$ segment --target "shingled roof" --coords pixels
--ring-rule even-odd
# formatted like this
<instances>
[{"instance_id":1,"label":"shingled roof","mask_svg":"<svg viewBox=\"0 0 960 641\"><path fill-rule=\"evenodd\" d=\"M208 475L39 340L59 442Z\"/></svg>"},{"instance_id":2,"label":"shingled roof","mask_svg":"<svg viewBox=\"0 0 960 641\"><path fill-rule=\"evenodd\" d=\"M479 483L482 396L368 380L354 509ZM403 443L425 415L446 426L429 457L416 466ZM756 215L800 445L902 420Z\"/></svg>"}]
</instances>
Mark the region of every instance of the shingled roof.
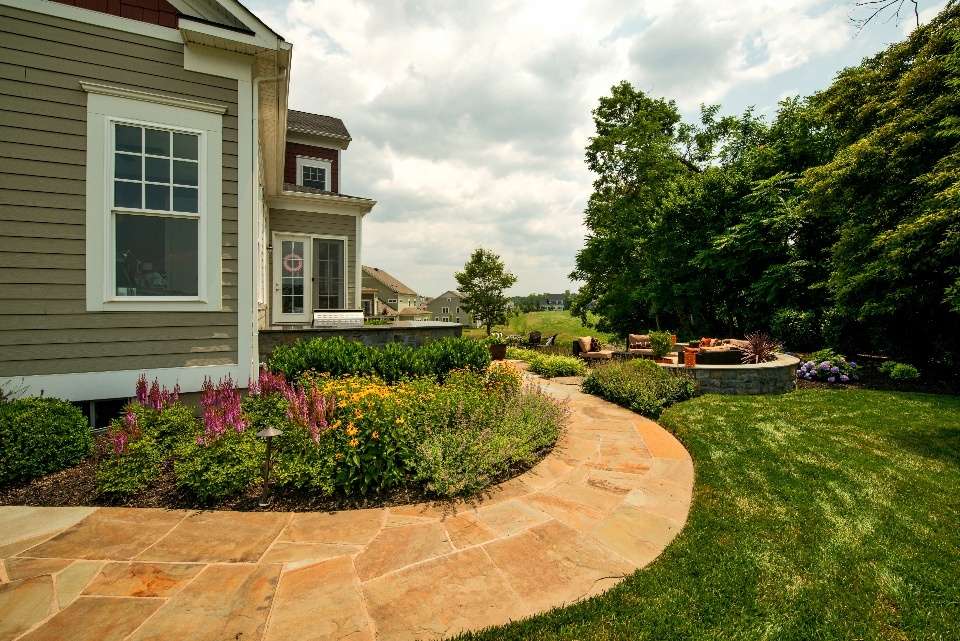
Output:
<instances>
[{"instance_id":1,"label":"shingled roof","mask_svg":"<svg viewBox=\"0 0 960 641\"><path fill-rule=\"evenodd\" d=\"M302 133L323 135L348 140L352 139L342 120L335 117L289 109L287 117L287 125L289 130Z\"/></svg>"},{"instance_id":2,"label":"shingled roof","mask_svg":"<svg viewBox=\"0 0 960 641\"><path fill-rule=\"evenodd\" d=\"M399 294L412 295L416 296L416 292L411 289L392 275L378 268L363 265L362 269L364 273L381 282L389 289Z\"/></svg>"}]
</instances>

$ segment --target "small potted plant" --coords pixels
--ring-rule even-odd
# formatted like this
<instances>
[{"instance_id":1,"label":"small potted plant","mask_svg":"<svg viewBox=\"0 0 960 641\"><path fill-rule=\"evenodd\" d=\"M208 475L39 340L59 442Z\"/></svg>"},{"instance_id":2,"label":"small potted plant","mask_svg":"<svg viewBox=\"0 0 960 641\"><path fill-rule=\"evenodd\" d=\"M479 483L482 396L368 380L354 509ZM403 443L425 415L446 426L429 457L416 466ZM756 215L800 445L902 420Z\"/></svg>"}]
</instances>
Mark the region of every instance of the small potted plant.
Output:
<instances>
[{"instance_id":1,"label":"small potted plant","mask_svg":"<svg viewBox=\"0 0 960 641\"><path fill-rule=\"evenodd\" d=\"M506 357L507 345L505 340L499 335L494 334L486 338L486 339L492 360L497 361L504 360Z\"/></svg>"},{"instance_id":2,"label":"small potted plant","mask_svg":"<svg viewBox=\"0 0 960 641\"><path fill-rule=\"evenodd\" d=\"M659 363L668 363L672 361L664 357L672 350L675 343L671 334L667 332L658 331L649 333L651 348L655 361Z\"/></svg>"}]
</instances>

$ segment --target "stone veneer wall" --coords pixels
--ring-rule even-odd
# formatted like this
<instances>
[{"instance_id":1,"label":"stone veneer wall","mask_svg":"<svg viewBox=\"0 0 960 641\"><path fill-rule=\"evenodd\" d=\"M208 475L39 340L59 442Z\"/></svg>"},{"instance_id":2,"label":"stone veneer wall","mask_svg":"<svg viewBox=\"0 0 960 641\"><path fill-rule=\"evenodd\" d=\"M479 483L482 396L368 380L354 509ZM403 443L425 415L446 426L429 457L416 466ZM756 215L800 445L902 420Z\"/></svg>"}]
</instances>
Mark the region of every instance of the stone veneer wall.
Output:
<instances>
[{"instance_id":1,"label":"stone veneer wall","mask_svg":"<svg viewBox=\"0 0 960 641\"><path fill-rule=\"evenodd\" d=\"M378 346L393 342L399 342L418 347L431 340L448 337L461 337L463 326L455 323L421 322L399 322L387 325L368 325L361 328L300 328L259 330L259 355L261 361L265 361L279 344L292 344L302 339L325 338L340 336L349 340L358 341L370 346Z\"/></svg>"},{"instance_id":2,"label":"stone veneer wall","mask_svg":"<svg viewBox=\"0 0 960 641\"><path fill-rule=\"evenodd\" d=\"M697 381L700 393L713 393L737 395L785 393L796 389L796 370L800 362L798 358L784 354L779 354L776 361L754 365L701 365L691 368L675 365L667 365L666 367L688 373Z\"/></svg>"}]
</instances>

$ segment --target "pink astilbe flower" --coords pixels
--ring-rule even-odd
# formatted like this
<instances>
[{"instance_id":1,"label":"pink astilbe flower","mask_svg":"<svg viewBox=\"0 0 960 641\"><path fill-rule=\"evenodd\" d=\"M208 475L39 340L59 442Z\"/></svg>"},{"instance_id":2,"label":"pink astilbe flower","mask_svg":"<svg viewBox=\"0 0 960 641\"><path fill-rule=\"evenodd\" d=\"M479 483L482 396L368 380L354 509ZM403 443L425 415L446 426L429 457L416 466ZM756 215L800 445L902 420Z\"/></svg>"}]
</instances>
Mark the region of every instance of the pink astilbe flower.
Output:
<instances>
[{"instance_id":1,"label":"pink astilbe flower","mask_svg":"<svg viewBox=\"0 0 960 641\"><path fill-rule=\"evenodd\" d=\"M215 441L231 428L239 433L244 431L248 425L242 413L240 394L234 383L232 377L228 375L215 386L210 378L205 378L202 388L200 403L202 408L204 427L204 435L198 439L198 443L209 444Z\"/></svg>"},{"instance_id":2,"label":"pink astilbe flower","mask_svg":"<svg viewBox=\"0 0 960 641\"><path fill-rule=\"evenodd\" d=\"M138 379L136 387L136 396L137 402L141 405L146 406L148 399L148 385L146 375L142 373Z\"/></svg>"},{"instance_id":3,"label":"pink astilbe flower","mask_svg":"<svg viewBox=\"0 0 960 641\"><path fill-rule=\"evenodd\" d=\"M128 406L124 415L118 428L111 429L109 437L113 447L114 454L119 455L125 452L127 445L133 440L139 437L140 431L137 414Z\"/></svg>"},{"instance_id":4,"label":"pink astilbe flower","mask_svg":"<svg viewBox=\"0 0 960 641\"><path fill-rule=\"evenodd\" d=\"M303 427L309 431L314 442L318 442L322 431L326 431L329 427L329 419L332 415L333 405L317 388L312 387L307 391L298 386L287 386L283 392L288 403L287 416L292 422Z\"/></svg>"},{"instance_id":5,"label":"pink astilbe flower","mask_svg":"<svg viewBox=\"0 0 960 641\"><path fill-rule=\"evenodd\" d=\"M257 379L248 381L248 393L253 396L266 396L275 392L285 393L289 386L285 378L282 373L274 373L264 367L260 371Z\"/></svg>"},{"instance_id":6,"label":"pink astilbe flower","mask_svg":"<svg viewBox=\"0 0 960 641\"><path fill-rule=\"evenodd\" d=\"M158 411L161 411L178 402L181 390L178 383L174 386L173 390L169 390L166 386L160 386L158 379L155 378L152 384L148 384L145 374L141 374L137 382L136 389L136 400L141 406L151 408Z\"/></svg>"}]
</instances>

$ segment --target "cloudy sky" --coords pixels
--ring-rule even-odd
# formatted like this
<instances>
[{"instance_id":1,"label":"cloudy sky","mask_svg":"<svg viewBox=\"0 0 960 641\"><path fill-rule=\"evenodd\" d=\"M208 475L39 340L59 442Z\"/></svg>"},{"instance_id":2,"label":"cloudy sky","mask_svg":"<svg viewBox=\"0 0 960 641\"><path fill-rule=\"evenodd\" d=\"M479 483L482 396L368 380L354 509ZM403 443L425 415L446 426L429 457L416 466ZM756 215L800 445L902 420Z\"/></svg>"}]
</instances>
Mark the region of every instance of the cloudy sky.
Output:
<instances>
[{"instance_id":1,"label":"cloudy sky","mask_svg":"<svg viewBox=\"0 0 960 641\"><path fill-rule=\"evenodd\" d=\"M850 23L854 0L654 0L527 1L249 0L246 4L294 45L290 107L342 117L354 139L343 158L342 192L378 200L364 227L363 262L386 269L424 295L435 296L454 286L453 274L478 245L497 251L518 278L514 293L577 289L567 278L583 239L582 213L593 181L583 162L583 149L593 130L590 111L612 85L625 78L648 93L674 98L688 118L696 114L700 103L721 103L725 112L738 112L753 104L763 114L773 114L778 100L790 94L808 94L828 84L837 71L903 37L913 18L876 24L858 34ZM920 0L926 19L945 3L941 0Z\"/></svg>"}]
</instances>

